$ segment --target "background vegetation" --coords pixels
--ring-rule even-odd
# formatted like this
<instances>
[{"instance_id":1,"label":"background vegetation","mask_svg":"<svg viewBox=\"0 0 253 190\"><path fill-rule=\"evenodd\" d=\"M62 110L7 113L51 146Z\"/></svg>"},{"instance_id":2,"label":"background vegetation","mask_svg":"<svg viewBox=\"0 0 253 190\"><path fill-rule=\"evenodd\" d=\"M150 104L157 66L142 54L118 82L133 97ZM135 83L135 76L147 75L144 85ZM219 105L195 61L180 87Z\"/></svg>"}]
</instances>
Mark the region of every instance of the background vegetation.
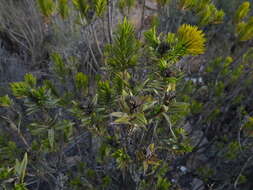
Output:
<instances>
[{"instance_id":1,"label":"background vegetation","mask_svg":"<svg viewBox=\"0 0 253 190\"><path fill-rule=\"evenodd\" d=\"M252 2L236 0L159 0L155 1L141 0L19 0L0 1L0 168L0 189L13 190L37 189L42 190L114 189L187 190L231 190L238 189L249 190L253 189L252 142L253 127L252 70L253 52L252 48L253 30Z\"/></svg>"}]
</instances>

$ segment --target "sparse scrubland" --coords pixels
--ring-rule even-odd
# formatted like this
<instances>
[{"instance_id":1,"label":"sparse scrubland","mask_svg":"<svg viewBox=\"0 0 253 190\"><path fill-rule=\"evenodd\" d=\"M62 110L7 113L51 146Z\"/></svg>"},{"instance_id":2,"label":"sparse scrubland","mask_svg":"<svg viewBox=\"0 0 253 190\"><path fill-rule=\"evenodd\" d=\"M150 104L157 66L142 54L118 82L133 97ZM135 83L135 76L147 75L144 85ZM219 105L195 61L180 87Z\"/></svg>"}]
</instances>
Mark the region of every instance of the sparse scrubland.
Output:
<instances>
[{"instance_id":1,"label":"sparse scrubland","mask_svg":"<svg viewBox=\"0 0 253 190\"><path fill-rule=\"evenodd\" d=\"M253 190L253 54L253 5L252 1L233 0L70 0L1 0L0 5L0 189L7 190Z\"/></svg>"}]
</instances>

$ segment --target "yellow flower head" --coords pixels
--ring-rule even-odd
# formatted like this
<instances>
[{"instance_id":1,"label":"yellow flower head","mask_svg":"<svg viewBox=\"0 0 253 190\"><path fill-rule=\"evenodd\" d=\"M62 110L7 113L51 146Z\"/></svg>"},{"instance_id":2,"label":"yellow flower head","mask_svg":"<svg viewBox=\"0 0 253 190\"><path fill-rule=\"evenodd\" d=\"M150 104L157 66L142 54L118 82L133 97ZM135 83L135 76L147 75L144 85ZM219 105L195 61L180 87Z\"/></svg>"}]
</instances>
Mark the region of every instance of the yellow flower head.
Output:
<instances>
[{"instance_id":1,"label":"yellow flower head","mask_svg":"<svg viewBox=\"0 0 253 190\"><path fill-rule=\"evenodd\" d=\"M198 30L198 27L189 25L187 24L182 24L184 25L180 26L177 33L179 41L186 47L186 50L187 54L197 55L202 54L204 53L205 49L205 44L206 40L204 37L204 33L200 30Z\"/></svg>"}]
</instances>

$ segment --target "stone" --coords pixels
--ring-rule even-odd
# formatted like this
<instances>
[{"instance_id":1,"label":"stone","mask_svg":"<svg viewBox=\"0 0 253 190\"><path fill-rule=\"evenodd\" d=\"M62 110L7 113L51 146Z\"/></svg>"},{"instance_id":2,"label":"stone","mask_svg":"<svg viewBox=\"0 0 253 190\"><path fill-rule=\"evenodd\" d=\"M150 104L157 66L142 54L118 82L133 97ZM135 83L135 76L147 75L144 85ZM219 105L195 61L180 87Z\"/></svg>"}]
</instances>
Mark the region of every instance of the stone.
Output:
<instances>
[{"instance_id":1,"label":"stone","mask_svg":"<svg viewBox=\"0 0 253 190\"><path fill-rule=\"evenodd\" d=\"M204 185L203 181L197 178L194 178L192 182L192 190L204 190Z\"/></svg>"},{"instance_id":2,"label":"stone","mask_svg":"<svg viewBox=\"0 0 253 190\"><path fill-rule=\"evenodd\" d=\"M157 3L156 2L151 0L147 0L145 3L145 7L152 10L157 10Z\"/></svg>"}]
</instances>

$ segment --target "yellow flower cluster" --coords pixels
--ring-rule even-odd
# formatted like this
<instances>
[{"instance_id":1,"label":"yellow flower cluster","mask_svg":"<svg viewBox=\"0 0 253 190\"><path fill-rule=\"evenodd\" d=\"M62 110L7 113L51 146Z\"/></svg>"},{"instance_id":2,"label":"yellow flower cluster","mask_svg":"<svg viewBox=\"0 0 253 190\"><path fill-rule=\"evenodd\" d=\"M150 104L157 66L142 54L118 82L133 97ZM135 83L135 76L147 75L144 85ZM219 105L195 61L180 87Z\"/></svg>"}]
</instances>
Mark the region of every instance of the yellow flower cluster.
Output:
<instances>
[{"instance_id":1,"label":"yellow flower cluster","mask_svg":"<svg viewBox=\"0 0 253 190\"><path fill-rule=\"evenodd\" d=\"M198 31L198 27L189 25L187 24L183 24L183 25L179 27L177 34L179 41L185 46L187 53L187 54L196 55L203 54L205 50L205 45L206 39L205 39L203 31L199 30Z\"/></svg>"}]
</instances>

